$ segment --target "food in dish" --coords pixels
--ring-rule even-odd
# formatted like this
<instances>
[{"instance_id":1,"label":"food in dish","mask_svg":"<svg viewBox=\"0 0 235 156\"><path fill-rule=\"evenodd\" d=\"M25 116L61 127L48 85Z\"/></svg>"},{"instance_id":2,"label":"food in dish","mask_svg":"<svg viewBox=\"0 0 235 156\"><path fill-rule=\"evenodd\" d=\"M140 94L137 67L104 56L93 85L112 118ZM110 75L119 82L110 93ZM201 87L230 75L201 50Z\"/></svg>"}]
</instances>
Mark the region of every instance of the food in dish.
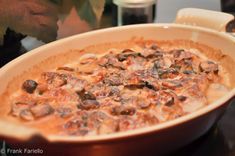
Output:
<instances>
[{"instance_id":1,"label":"food in dish","mask_svg":"<svg viewBox=\"0 0 235 156\"><path fill-rule=\"evenodd\" d=\"M127 48L110 48L102 53L91 52L82 50L83 54L72 62L48 71L41 72L40 76L32 78L29 77L21 82L21 87L10 96L11 110L8 115L26 124L38 128L46 133L51 133L61 135L73 135L78 136L107 134L117 132L130 130L154 125L178 118L193 112L209 104L223 95L229 90L225 83L224 76L226 72L217 62L209 59L199 51L195 49L180 48L172 47L164 48L156 42L143 41Z\"/></svg>"}]
</instances>

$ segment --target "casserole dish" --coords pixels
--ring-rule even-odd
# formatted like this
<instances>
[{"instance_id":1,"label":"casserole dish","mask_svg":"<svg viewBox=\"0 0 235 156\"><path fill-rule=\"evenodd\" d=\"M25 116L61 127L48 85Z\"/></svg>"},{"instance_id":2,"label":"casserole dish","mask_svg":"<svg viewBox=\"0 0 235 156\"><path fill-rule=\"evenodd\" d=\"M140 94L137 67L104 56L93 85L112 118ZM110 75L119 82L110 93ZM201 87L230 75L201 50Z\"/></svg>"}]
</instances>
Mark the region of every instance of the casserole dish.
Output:
<instances>
[{"instance_id":1,"label":"casserole dish","mask_svg":"<svg viewBox=\"0 0 235 156\"><path fill-rule=\"evenodd\" d=\"M235 96L235 83L231 81L231 91L219 99L207 106L195 112L179 118L154 126L128 131L106 135L81 137L69 136L45 135L41 133L36 129L30 128L2 117L0 121L0 137L13 148L42 149L44 155L51 155L53 154L64 155L149 155L164 154L179 148L194 140L207 132L223 113L230 100ZM216 30L194 26L188 26L181 24L150 24L126 26L122 27L105 29L79 35L60 40L41 47L30 52L14 60L5 66L0 71L0 94L4 93L8 87L9 82L16 78L21 76L24 72L28 71L33 67L40 71L52 68L58 64L58 60L56 56L74 49L82 49L88 46L97 44L123 41L127 41L134 38L136 39L140 38L165 41L183 40L192 41L215 49L216 53L209 56L217 58L219 54L219 61L230 73L230 79L233 80L235 76L235 72L233 69L235 66L234 59L235 61L235 39L231 36L218 30L223 31L226 24L221 24L217 27L212 27ZM179 14L176 22L183 23L181 18L185 17L184 15L194 14L196 10L185 10ZM1 113L8 108L2 103ZM195 18L196 23L203 23L202 26L208 25L204 22L201 22ZM186 47L189 46L186 42L178 42ZM53 61L41 63L50 57ZM227 20L231 20L229 16L225 15ZM211 12L204 11L209 15ZM189 22L186 17L186 23L191 23ZM15 84L19 83L17 80Z\"/></svg>"}]
</instances>

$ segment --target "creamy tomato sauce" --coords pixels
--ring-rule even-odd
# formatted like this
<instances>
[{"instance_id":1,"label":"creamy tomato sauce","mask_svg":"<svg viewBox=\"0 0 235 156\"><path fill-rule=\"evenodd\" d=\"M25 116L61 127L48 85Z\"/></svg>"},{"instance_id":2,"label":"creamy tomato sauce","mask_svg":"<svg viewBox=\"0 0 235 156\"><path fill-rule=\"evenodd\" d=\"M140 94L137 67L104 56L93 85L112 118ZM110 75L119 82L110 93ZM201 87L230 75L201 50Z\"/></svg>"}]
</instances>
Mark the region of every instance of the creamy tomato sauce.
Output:
<instances>
[{"instance_id":1,"label":"creamy tomato sauce","mask_svg":"<svg viewBox=\"0 0 235 156\"><path fill-rule=\"evenodd\" d=\"M40 77L33 79L27 79L22 83L22 87L11 96L11 111L9 115L42 131L50 134L69 135L73 135L77 136L106 134L123 131L154 125L184 116L197 110L207 105L227 93L229 90L224 83L221 75L223 75L223 68L216 62L207 58L196 49L163 48L155 44L146 44L126 49L110 49L102 54L98 54L89 52L78 58L77 61L59 67L53 70L42 72Z\"/></svg>"}]
</instances>

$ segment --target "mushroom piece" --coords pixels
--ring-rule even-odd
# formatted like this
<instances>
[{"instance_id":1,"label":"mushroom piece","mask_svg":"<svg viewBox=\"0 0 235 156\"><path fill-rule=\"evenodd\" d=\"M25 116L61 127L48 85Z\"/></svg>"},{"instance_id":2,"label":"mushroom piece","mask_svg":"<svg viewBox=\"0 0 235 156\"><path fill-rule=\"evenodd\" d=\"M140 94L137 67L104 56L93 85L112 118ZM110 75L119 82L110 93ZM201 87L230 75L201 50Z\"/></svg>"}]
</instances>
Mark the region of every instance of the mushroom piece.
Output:
<instances>
[{"instance_id":1,"label":"mushroom piece","mask_svg":"<svg viewBox=\"0 0 235 156\"><path fill-rule=\"evenodd\" d=\"M72 109L67 107L58 107L60 108L56 109L57 114L58 113L61 118L66 118L71 116L72 114Z\"/></svg>"},{"instance_id":2,"label":"mushroom piece","mask_svg":"<svg viewBox=\"0 0 235 156\"><path fill-rule=\"evenodd\" d=\"M89 132L87 127L86 126L86 121L84 121L81 119L76 117L66 122L63 126L64 129L67 134L72 135L85 135Z\"/></svg>"},{"instance_id":3,"label":"mushroom piece","mask_svg":"<svg viewBox=\"0 0 235 156\"><path fill-rule=\"evenodd\" d=\"M125 85L125 87L132 90L139 89L143 89L144 87L154 90L158 90L158 87L153 84L149 83L151 82L145 81L140 81L139 83L133 84L129 84Z\"/></svg>"},{"instance_id":4,"label":"mushroom piece","mask_svg":"<svg viewBox=\"0 0 235 156\"><path fill-rule=\"evenodd\" d=\"M81 65L82 64L83 65L91 63L95 61L96 59L97 61L97 55L90 53L86 54L85 54L81 56L79 61Z\"/></svg>"},{"instance_id":5,"label":"mushroom piece","mask_svg":"<svg viewBox=\"0 0 235 156\"><path fill-rule=\"evenodd\" d=\"M163 53L157 50L147 48L143 49L143 50L141 54L141 56L145 57L146 58L162 58L163 57Z\"/></svg>"},{"instance_id":6,"label":"mushroom piece","mask_svg":"<svg viewBox=\"0 0 235 156\"><path fill-rule=\"evenodd\" d=\"M137 120L139 124L152 125L159 123L159 121L155 115L153 113L149 112L137 112L136 114Z\"/></svg>"},{"instance_id":7,"label":"mushroom piece","mask_svg":"<svg viewBox=\"0 0 235 156\"><path fill-rule=\"evenodd\" d=\"M179 101L184 102L187 98L187 96L181 95L177 97Z\"/></svg>"},{"instance_id":8,"label":"mushroom piece","mask_svg":"<svg viewBox=\"0 0 235 156\"><path fill-rule=\"evenodd\" d=\"M180 87L182 87L182 85L180 81L176 80L172 80L170 81L166 81L162 82L162 86L167 88L175 90L176 89Z\"/></svg>"},{"instance_id":9,"label":"mushroom piece","mask_svg":"<svg viewBox=\"0 0 235 156\"><path fill-rule=\"evenodd\" d=\"M117 53L117 58L120 62L124 61L129 57L136 57L141 56L141 54L137 52L135 52L131 50L127 49L129 50L124 50L122 53L118 54Z\"/></svg>"},{"instance_id":10,"label":"mushroom piece","mask_svg":"<svg viewBox=\"0 0 235 156\"><path fill-rule=\"evenodd\" d=\"M11 107L11 114L15 116L20 116L20 114L23 110L27 110L31 107L37 104L36 103L35 101L21 101L23 102L19 101L14 103L13 103Z\"/></svg>"},{"instance_id":11,"label":"mushroom piece","mask_svg":"<svg viewBox=\"0 0 235 156\"><path fill-rule=\"evenodd\" d=\"M165 101L165 106L166 106L170 107L174 105L174 97L169 97L171 98L167 99L166 103Z\"/></svg>"},{"instance_id":12,"label":"mushroom piece","mask_svg":"<svg viewBox=\"0 0 235 156\"><path fill-rule=\"evenodd\" d=\"M125 66L121 63L123 62L119 62L115 55L111 54L107 54L109 55L106 55L99 60L99 65L106 68L111 67L123 70L125 70Z\"/></svg>"},{"instance_id":13,"label":"mushroom piece","mask_svg":"<svg viewBox=\"0 0 235 156\"><path fill-rule=\"evenodd\" d=\"M201 62L199 66L200 71L203 72L207 73L214 72L216 75L218 73L219 69L218 68L218 64L213 63L215 62L209 61L203 61L205 62Z\"/></svg>"},{"instance_id":14,"label":"mushroom piece","mask_svg":"<svg viewBox=\"0 0 235 156\"><path fill-rule=\"evenodd\" d=\"M63 74L61 74L54 72L45 72L43 73L42 74L42 79L46 81L49 85L51 85L55 87L60 87L66 84L67 84L67 79L66 81L67 75Z\"/></svg>"},{"instance_id":15,"label":"mushroom piece","mask_svg":"<svg viewBox=\"0 0 235 156\"><path fill-rule=\"evenodd\" d=\"M150 107L151 103L149 99L145 98L137 97L135 103L136 101L136 105L142 109L145 109Z\"/></svg>"},{"instance_id":16,"label":"mushroom piece","mask_svg":"<svg viewBox=\"0 0 235 156\"><path fill-rule=\"evenodd\" d=\"M192 53L184 50L185 49L175 49L177 50L172 50L171 53L173 53L173 57L177 59L177 60L190 59L193 57Z\"/></svg>"},{"instance_id":17,"label":"mushroom piece","mask_svg":"<svg viewBox=\"0 0 235 156\"><path fill-rule=\"evenodd\" d=\"M145 87L153 90L158 90L159 88L157 81L151 80L149 80L151 74L152 75L153 73L151 71L146 73L147 72L140 71L136 71L136 72L132 74L125 78L124 84L124 88L125 87L132 90L135 89L141 89Z\"/></svg>"},{"instance_id":18,"label":"mushroom piece","mask_svg":"<svg viewBox=\"0 0 235 156\"><path fill-rule=\"evenodd\" d=\"M70 67L62 66L64 67L58 67L57 70L60 70L72 72L76 70L75 69Z\"/></svg>"},{"instance_id":19,"label":"mushroom piece","mask_svg":"<svg viewBox=\"0 0 235 156\"><path fill-rule=\"evenodd\" d=\"M183 73L187 75L194 74L196 72L192 70L184 70Z\"/></svg>"},{"instance_id":20,"label":"mushroom piece","mask_svg":"<svg viewBox=\"0 0 235 156\"><path fill-rule=\"evenodd\" d=\"M160 49L156 44L152 44L150 47L150 49L151 49L155 50Z\"/></svg>"},{"instance_id":21,"label":"mushroom piece","mask_svg":"<svg viewBox=\"0 0 235 156\"><path fill-rule=\"evenodd\" d=\"M159 103L164 105L170 107L173 105L174 105L175 101L174 96L176 95L172 95L175 93L166 91L160 91L160 95L161 95L158 101Z\"/></svg>"},{"instance_id":22,"label":"mushroom piece","mask_svg":"<svg viewBox=\"0 0 235 156\"><path fill-rule=\"evenodd\" d=\"M39 104L35 106L30 108L31 113L32 113L35 118L39 118L44 117L53 113L54 111L53 107L48 104Z\"/></svg>"},{"instance_id":23,"label":"mushroom piece","mask_svg":"<svg viewBox=\"0 0 235 156\"><path fill-rule=\"evenodd\" d=\"M84 100L78 104L77 107L78 109L87 110L99 108L99 106L100 106L98 101L94 100Z\"/></svg>"},{"instance_id":24,"label":"mushroom piece","mask_svg":"<svg viewBox=\"0 0 235 156\"><path fill-rule=\"evenodd\" d=\"M134 115L136 111L137 110L133 107L129 106L125 106L121 105L122 106L117 106L113 107L111 113L114 115Z\"/></svg>"},{"instance_id":25,"label":"mushroom piece","mask_svg":"<svg viewBox=\"0 0 235 156\"><path fill-rule=\"evenodd\" d=\"M99 103L96 99L95 94L94 96L91 92L87 91L84 90L84 89L81 91L76 93L79 95L79 96L81 100L77 106L78 109L84 109L86 110L99 108Z\"/></svg>"},{"instance_id":26,"label":"mushroom piece","mask_svg":"<svg viewBox=\"0 0 235 156\"><path fill-rule=\"evenodd\" d=\"M123 81L122 78L122 74L116 73L111 73L102 81L106 84L112 86L117 86L122 85Z\"/></svg>"},{"instance_id":27,"label":"mushroom piece","mask_svg":"<svg viewBox=\"0 0 235 156\"><path fill-rule=\"evenodd\" d=\"M157 70L158 74L158 75L161 79L172 78L176 77L179 73L178 70L177 70L174 68L169 68L165 69L159 69Z\"/></svg>"},{"instance_id":28,"label":"mushroom piece","mask_svg":"<svg viewBox=\"0 0 235 156\"><path fill-rule=\"evenodd\" d=\"M71 88L77 92L82 92L80 91L84 90L85 86L87 85L87 81L74 77L68 77L67 80L67 85L65 85L69 88Z\"/></svg>"},{"instance_id":29,"label":"mushroom piece","mask_svg":"<svg viewBox=\"0 0 235 156\"><path fill-rule=\"evenodd\" d=\"M119 124L118 128L119 126L119 131L125 131L137 128L137 121L132 118L129 116L121 116L119 120Z\"/></svg>"},{"instance_id":30,"label":"mushroom piece","mask_svg":"<svg viewBox=\"0 0 235 156\"><path fill-rule=\"evenodd\" d=\"M88 127L92 129L97 128L99 128L103 122L110 119L112 120L113 119L104 112L102 111L94 111L90 113L87 120L88 122Z\"/></svg>"},{"instance_id":31,"label":"mushroom piece","mask_svg":"<svg viewBox=\"0 0 235 156\"><path fill-rule=\"evenodd\" d=\"M76 92L79 96L82 101L87 100L96 100L95 94L94 96L91 92L85 90L84 88L83 90Z\"/></svg>"},{"instance_id":32,"label":"mushroom piece","mask_svg":"<svg viewBox=\"0 0 235 156\"><path fill-rule=\"evenodd\" d=\"M34 116L33 115L30 111L29 109L25 109L21 111L19 115L21 119L28 121L30 121L34 120Z\"/></svg>"},{"instance_id":33,"label":"mushroom piece","mask_svg":"<svg viewBox=\"0 0 235 156\"><path fill-rule=\"evenodd\" d=\"M38 83L36 81L32 80L27 80L23 83L22 88L22 89L28 93L32 94L35 90L37 87Z\"/></svg>"}]
</instances>

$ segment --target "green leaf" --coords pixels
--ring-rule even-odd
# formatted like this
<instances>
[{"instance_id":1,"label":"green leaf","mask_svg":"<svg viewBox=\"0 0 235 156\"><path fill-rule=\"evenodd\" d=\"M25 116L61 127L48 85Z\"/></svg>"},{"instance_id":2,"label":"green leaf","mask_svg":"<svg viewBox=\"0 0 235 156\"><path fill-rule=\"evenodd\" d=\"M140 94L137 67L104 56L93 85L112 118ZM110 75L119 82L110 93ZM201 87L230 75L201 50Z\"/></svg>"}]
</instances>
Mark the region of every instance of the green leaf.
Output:
<instances>
[{"instance_id":1,"label":"green leaf","mask_svg":"<svg viewBox=\"0 0 235 156\"><path fill-rule=\"evenodd\" d=\"M105 0L73 0L76 8L77 12L81 19L87 21L91 26L96 27L99 25L100 20L102 16L103 10L104 10Z\"/></svg>"}]
</instances>

